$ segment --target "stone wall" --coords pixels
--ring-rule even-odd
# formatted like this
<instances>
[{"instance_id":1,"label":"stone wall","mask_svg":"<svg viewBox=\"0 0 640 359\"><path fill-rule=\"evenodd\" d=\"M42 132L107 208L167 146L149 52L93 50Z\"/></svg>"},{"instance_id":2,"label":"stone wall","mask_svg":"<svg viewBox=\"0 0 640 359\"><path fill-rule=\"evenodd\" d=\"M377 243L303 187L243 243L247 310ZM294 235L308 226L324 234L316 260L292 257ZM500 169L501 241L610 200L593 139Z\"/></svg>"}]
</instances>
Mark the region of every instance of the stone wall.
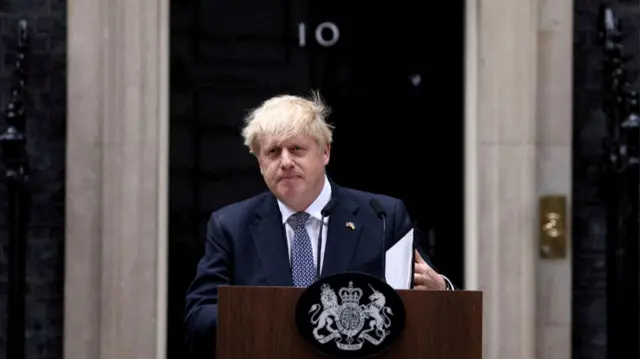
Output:
<instances>
[{"instance_id":1,"label":"stone wall","mask_svg":"<svg viewBox=\"0 0 640 359\"><path fill-rule=\"evenodd\" d=\"M572 177L572 64L573 10L572 1L564 0L538 0L538 79L536 117L537 126L536 187L537 198L549 195L559 195L567 197L566 220L567 245L565 258L547 259L539 256L537 261L536 314L537 325L536 340L537 358L551 359L571 357L572 283L571 209ZM537 242L542 227L538 224L534 235ZM533 223L540 223L537 211Z\"/></svg>"}]
</instances>

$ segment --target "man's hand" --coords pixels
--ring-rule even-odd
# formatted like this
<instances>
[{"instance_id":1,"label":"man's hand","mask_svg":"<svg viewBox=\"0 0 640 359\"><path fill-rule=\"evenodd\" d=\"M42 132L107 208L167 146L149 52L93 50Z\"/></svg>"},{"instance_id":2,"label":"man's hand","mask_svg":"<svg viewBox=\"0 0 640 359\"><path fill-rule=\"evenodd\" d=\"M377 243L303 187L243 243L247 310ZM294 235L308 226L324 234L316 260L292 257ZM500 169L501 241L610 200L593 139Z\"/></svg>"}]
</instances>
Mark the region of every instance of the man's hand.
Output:
<instances>
[{"instance_id":1,"label":"man's hand","mask_svg":"<svg viewBox=\"0 0 640 359\"><path fill-rule=\"evenodd\" d=\"M415 250L414 265L414 289L421 290L444 290L447 288L445 280L428 265L421 256L417 250Z\"/></svg>"}]
</instances>

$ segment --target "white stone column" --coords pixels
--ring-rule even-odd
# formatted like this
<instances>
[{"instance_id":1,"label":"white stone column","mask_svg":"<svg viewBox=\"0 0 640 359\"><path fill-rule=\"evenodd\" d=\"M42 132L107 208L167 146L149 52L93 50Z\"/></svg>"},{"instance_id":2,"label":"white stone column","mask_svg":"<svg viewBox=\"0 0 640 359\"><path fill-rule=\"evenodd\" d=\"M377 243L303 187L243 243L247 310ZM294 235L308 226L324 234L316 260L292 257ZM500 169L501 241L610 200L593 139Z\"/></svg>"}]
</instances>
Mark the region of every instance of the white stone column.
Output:
<instances>
[{"instance_id":1,"label":"white stone column","mask_svg":"<svg viewBox=\"0 0 640 359\"><path fill-rule=\"evenodd\" d=\"M573 32L573 0L539 0L538 51L537 182L537 196L554 195L562 195L567 197L566 219L567 257L560 259L537 259L537 357L547 359L563 359L571 357L572 349L571 324L572 312L571 209L572 167L572 132L573 116L572 112ZM536 236L541 229L537 228Z\"/></svg>"},{"instance_id":2,"label":"white stone column","mask_svg":"<svg viewBox=\"0 0 640 359\"><path fill-rule=\"evenodd\" d=\"M157 359L165 357L166 329L168 133L168 0L78 0L68 2L68 103L66 248L64 355L65 359Z\"/></svg>"},{"instance_id":3,"label":"white stone column","mask_svg":"<svg viewBox=\"0 0 640 359\"><path fill-rule=\"evenodd\" d=\"M483 321L484 358L499 359L531 359L535 357L536 311L536 245L535 228L536 194L536 114L538 1L534 0L511 1L507 0L466 0L466 30L465 179L465 289L483 291L484 312Z\"/></svg>"}]
</instances>

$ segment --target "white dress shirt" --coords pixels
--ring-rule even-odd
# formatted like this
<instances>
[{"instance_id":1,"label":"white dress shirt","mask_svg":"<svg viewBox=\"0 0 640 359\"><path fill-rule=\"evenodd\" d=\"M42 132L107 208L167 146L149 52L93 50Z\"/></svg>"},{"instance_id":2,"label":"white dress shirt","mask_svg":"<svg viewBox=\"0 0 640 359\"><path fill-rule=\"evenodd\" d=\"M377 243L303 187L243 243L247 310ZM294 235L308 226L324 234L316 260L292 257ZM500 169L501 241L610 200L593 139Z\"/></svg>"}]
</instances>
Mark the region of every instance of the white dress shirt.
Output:
<instances>
[{"instance_id":1,"label":"white dress shirt","mask_svg":"<svg viewBox=\"0 0 640 359\"><path fill-rule=\"evenodd\" d=\"M332 190L328 178L325 176L323 189L320 194L312 204L305 210L310 216L306 224L306 228L311 242L314 263L317 269L317 262L318 238L322 216L321 211L331 199ZM294 235L294 229L288 221L291 215L297 213L278 200L278 205L282 215L282 220L285 226L289 259L291 262L291 252L292 242ZM328 228L328 223L329 217L324 217L324 226L322 236L323 238L320 259L321 259L320 270L322 270L322 266L326 244Z\"/></svg>"}]
</instances>

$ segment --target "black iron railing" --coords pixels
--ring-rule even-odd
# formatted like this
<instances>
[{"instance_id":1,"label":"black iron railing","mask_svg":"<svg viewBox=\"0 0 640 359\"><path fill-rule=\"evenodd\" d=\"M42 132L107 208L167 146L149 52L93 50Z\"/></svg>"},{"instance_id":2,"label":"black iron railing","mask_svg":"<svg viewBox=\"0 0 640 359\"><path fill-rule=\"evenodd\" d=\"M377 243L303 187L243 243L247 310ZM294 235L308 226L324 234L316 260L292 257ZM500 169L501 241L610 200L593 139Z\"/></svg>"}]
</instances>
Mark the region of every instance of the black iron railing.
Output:
<instances>
[{"instance_id":1,"label":"black iron railing","mask_svg":"<svg viewBox=\"0 0 640 359\"><path fill-rule=\"evenodd\" d=\"M6 358L17 359L25 359L25 313L26 277L25 273L27 232L30 198L28 189L29 165L26 149L27 140L26 135L25 94L26 67L28 44L28 31L27 22L23 20L19 22L15 68L12 75L10 93L5 113L6 121L6 126L0 134L0 143L4 168L4 181L6 185L8 200L8 224L9 256L7 306L7 327Z\"/></svg>"},{"instance_id":2,"label":"black iron railing","mask_svg":"<svg viewBox=\"0 0 640 359\"><path fill-rule=\"evenodd\" d=\"M607 137L605 141L605 156L603 166L602 198L606 201L607 219L607 279L607 358L640 358L640 327L639 292L640 266L638 262L640 234L640 197L639 138L638 134L640 125L638 92L633 89L634 76L632 63L638 59L626 54L623 44L625 36L612 8L603 5L600 12L599 33L603 50L602 94L603 98L603 110L607 123Z\"/></svg>"}]
</instances>

